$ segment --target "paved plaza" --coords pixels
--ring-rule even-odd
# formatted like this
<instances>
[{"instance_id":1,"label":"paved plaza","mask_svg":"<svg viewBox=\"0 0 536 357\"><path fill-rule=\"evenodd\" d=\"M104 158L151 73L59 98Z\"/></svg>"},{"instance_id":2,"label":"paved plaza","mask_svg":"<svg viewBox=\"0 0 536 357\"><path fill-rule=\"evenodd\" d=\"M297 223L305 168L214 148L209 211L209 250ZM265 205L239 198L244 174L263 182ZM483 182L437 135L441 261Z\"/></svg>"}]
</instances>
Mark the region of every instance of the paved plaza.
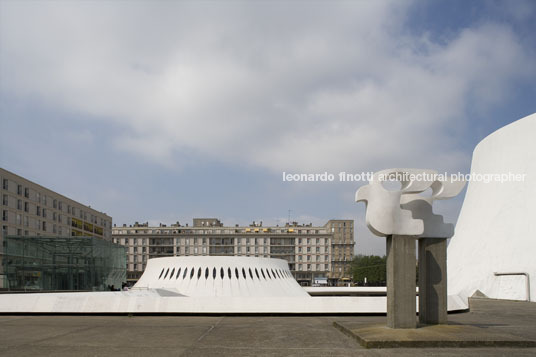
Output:
<instances>
[{"instance_id":1,"label":"paved plaza","mask_svg":"<svg viewBox=\"0 0 536 357\"><path fill-rule=\"evenodd\" d=\"M333 326L335 321L354 325L385 324L386 316L156 316L38 316L22 315L14 316L2 315L0 319L0 355L5 356L174 356L378 356L410 356L419 355L442 356L460 355L477 356L486 355L501 356L505 355L526 356L536 356L536 348L438 348L416 349L409 348L387 349L364 349L353 339L344 334ZM506 334L536 341L536 304L532 303L481 299L472 299L470 312L449 315L449 322L453 324L464 324L479 327L484 335L488 332Z\"/></svg>"}]
</instances>

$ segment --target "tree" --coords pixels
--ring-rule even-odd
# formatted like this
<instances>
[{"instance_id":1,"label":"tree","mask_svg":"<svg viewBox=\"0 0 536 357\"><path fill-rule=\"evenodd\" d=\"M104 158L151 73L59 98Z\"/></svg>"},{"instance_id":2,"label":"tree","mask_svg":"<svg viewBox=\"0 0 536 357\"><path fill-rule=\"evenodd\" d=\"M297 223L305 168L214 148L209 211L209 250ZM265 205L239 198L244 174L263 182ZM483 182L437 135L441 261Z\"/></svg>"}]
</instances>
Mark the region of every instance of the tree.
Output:
<instances>
[{"instance_id":1,"label":"tree","mask_svg":"<svg viewBox=\"0 0 536 357\"><path fill-rule=\"evenodd\" d=\"M368 256L366 255L358 255L351 261L351 270L354 282L356 282L362 285L365 283L365 277L367 285L377 286L381 286L385 285L386 279L386 256L381 257L373 255Z\"/></svg>"}]
</instances>

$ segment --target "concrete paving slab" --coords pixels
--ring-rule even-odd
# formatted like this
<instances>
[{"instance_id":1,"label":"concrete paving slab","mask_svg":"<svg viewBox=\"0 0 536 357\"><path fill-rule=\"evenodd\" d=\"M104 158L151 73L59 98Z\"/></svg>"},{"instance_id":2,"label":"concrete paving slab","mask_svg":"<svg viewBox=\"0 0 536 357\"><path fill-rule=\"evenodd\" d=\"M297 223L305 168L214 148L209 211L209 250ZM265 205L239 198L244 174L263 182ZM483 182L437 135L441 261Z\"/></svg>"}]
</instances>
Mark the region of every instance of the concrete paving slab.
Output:
<instances>
[{"instance_id":1,"label":"concrete paving slab","mask_svg":"<svg viewBox=\"0 0 536 357\"><path fill-rule=\"evenodd\" d=\"M354 349L358 346L354 341L341 337L339 332L332 328L329 328L330 322L321 318L301 317L227 317L205 336L202 341L204 347L223 347L239 349L249 349L253 348L262 349L305 349L309 350L322 349L328 351L332 349Z\"/></svg>"},{"instance_id":2,"label":"concrete paving slab","mask_svg":"<svg viewBox=\"0 0 536 357\"><path fill-rule=\"evenodd\" d=\"M55 338L62 338L66 335L80 332L89 329L86 327L81 326L75 327L70 326L66 327L59 326L52 328L43 329L42 327L29 324L24 326L24 328L13 328L12 325L0 324L0 339L2 346L14 346L39 343L44 340ZM85 335L82 332L81 335Z\"/></svg>"},{"instance_id":3,"label":"concrete paving slab","mask_svg":"<svg viewBox=\"0 0 536 357\"><path fill-rule=\"evenodd\" d=\"M349 323L334 322L334 326L349 336L356 339L364 348L387 348L412 347L423 348L446 347L462 348L469 347L517 347L521 348L536 347L536 341L531 340L503 332L493 331L475 326L454 324L422 326L415 329L393 329L383 325L377 325L363 326L359 324L356 326Z\"/></svg>"},{"instance_id":4,"label":"concrete paving slab","mask_svg":"<svg viewBox=\"0 0 536 357\"><path fill-rule=\"evenodd\" d=\"M144 357L149 356L153 357L166 356L180 356L185 352L186 348L153 347L149 348L145 348L122 346L105 347L85 346L70 346L66 347L50 346L41 346L30 345L26 346L21 346L15 349L4 350L0 349L0 355L5 356L28 356L51 357L87 357L104 356L125 357L136 356Z\"/></svg>"},{"instance_id":5,"label":"concrete paving slab","mask_svg":"<svg viewBox=\"0 0 536 357\"><path fill-rule=\"evenodd\" d=\"M354 339L350 338L333 327L333 321L366 325L386 325L386 316L223 316L83 316L38 316L26 315L9 316L0 316L0 356L167 356L368 356L450 356L454 355L475 356L536 356L536 348L405 348L365 349ZM532 303L486 300L474 302L471 312L448 315L451 323L469 325L493 332L509 334L536 341L536 304Z\"/></svg>"}]
</instances>

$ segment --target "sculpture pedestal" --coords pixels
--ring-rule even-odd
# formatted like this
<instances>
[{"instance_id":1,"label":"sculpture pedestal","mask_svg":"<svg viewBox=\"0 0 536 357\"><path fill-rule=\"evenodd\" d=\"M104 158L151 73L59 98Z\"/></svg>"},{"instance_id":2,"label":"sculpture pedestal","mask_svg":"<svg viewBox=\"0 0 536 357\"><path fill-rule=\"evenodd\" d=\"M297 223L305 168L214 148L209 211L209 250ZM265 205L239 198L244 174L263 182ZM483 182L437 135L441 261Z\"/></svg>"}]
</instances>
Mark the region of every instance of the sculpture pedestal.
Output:
<instances>
[{"instance_id":1,"label":"sculpture pedestal","mask_svg":"<svg viewBox=\"0 0 536 357\"><path fill-rule=\"evenodd\" d=\"M447 244L447 239L443 238L421 238L418 243L419 255L419 322L425 324L447 324L447 268L446 264Z\"/></svg>"},{"instance_id":2,"label":"sculpture pedestal","mask_svg":"<svg viewBox=\"0 0 536 357\"><path fill-rule=\"evenodd\" d=\"M386 237L387 267L387 326L391 328L416 328L416 241L416 236L403 236L391 235Z\"/></svg>"}]
</instances>

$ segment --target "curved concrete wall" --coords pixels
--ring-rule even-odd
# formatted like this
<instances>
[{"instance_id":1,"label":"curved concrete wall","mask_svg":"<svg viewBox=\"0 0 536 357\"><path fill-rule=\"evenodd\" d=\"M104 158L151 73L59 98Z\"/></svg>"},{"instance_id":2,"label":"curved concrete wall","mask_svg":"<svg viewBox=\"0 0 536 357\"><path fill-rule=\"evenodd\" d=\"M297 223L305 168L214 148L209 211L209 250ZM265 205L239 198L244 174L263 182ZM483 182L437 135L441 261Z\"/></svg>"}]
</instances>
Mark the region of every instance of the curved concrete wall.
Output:
<instances>
[{"instance_id":1,"label":"curved concrete wall","mask_svg":"<svg viewBox=\"0 0 536 357\"><path fill-rule=\"evenodd\" d=\"M528 294L526 290L527 277L522 275L497 276L493 273L528 273L530 280L536 276L536 113L517 121L498 130L481 141L474 150L472 162L471 173L492 174L525 174L524 182L470 182L456 227L456 231L448 246L448 284L449 294L467 298L477 290L492 298L526 300ZM533 302L536 297L536 282L530 281L530 297Z\"/></svg>"},{"instance_id":2,"label":"curved concrete wall","mask_svg":"<svg viewBox=\"0 0 536 357\"><path fill-rule=\"evenodd\" d=\"M150 259L143 274L133 288L138 289L175 289L181 294L192 297L272 297L278 296L285 297L310 297L294 279L285 260L265 258L220 256L188 256L186 257L171 257Z\"/></svg>"}]
</instances>

